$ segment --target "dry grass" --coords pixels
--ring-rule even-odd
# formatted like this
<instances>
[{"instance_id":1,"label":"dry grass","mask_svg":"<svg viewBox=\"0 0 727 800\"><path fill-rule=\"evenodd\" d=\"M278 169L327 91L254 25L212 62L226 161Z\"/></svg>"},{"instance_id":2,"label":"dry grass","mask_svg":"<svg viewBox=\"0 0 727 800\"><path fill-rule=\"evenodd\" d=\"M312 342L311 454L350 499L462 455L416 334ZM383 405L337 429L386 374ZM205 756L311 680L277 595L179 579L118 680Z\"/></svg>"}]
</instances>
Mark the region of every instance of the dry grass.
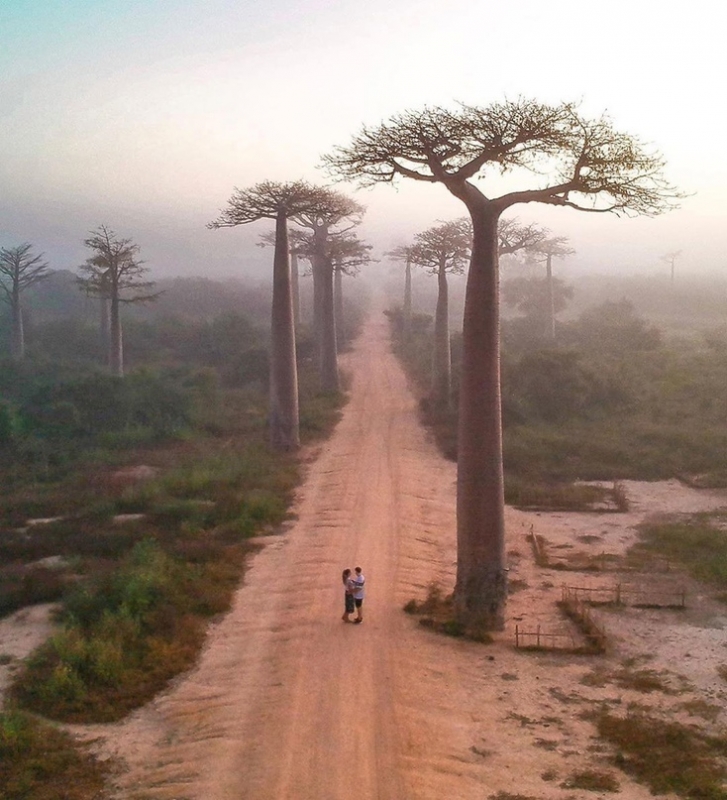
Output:
<instances>
[{"instance_id":1,"label":"dry grass","mask_svg":"<svg viewBox=\"0 0 727 800\"><path fill-rule=\"evenodd\" d=\"M0 714L0 797L4 800L98 800L103 796L105 767L72 740L70 736L21 712L9 711Z\"/></svg>"},{"instance_id":2,"label":"dry grass","mask_svg":"<svg viewBox=\"0 0 727 800\"><path fill-rule=\"evenodd\" d=\"M642 713L635 713L620 717L604 711L596 718L599 735L615 747L614 764L648 787L654 794L675 793L678 797L705 800L727 800L727 791L724 785L727 774L725 759L727 752L727 739L705 735L688 726L655 718Z\"/></svg>"},{"instance_id":3,"label":"dry grass","mask_svg":"<svg viewBox=\"0 0 727 800\"><path fill-rule=\"evenodd\" d=\"M492 638L486 629L476 623L466 624L457 619L455 615L452 595L444 596L440 587L433 583L429 587L426 599L422 601L410 600L403 606L406 613L419 616L420 625L440 633L457 638L464 638L486 644L492 643Z\"/></svg>"},{"instance_id":4,"label":"dry grass","mask_svg":"<svg viewBox=\"0 0 727 800\"><path fill-rule=\"evenodd\" d=\"M620 792L620 786L619 782L613 773L594 770L585 770L573 774L566 779L561 785L562 788L569 789L581 789L589 791L608 792Z\"/></svg>"}]
</instances>

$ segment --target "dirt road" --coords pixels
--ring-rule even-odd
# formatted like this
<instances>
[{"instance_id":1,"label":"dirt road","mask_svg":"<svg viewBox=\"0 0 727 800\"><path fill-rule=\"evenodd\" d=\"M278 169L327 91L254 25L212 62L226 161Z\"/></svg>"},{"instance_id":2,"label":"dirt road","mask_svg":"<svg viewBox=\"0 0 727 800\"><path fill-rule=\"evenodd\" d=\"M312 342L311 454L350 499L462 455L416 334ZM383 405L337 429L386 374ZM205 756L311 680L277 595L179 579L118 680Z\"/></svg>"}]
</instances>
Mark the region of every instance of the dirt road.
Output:
<instances>
[{"instance_id":1,"label":"dirt road","mask_svg":"<svg viewBox=\"0 0 727 800\"><path fill-rule=\"evenodd\" d=\"M389 349L386 317L375 314L343 366L352 377L351 400L333 436L311 462L297 505L297 522L255 557L231 613L213 630L199 667L173 690L133 717L119 732L116 748L132 767L123 780L124 791L157 798L335 800L352 796L390 800L425 796L413 790L407 765L431 748L431 737L447 735L418 724L418 704L437 706L441 698L427 697L419 673L428 669L419 654L421 633L400 608L412 596L422 597L429 581L446 579L441 573L454 539L454 468L439 456L416 421L415 404L400 367ZM367 581L364 625L342 623L341 568L362 565ZM432 797L460 795L435 792Z\"/></svg>"},{"instance_id":2,"label":"dirt road","mask_svg":"<svg viewBox=\"0 0 727 800\"><path fill-rule=\"evenodd\" d=\"M513 624L556 626L562 623L556 605L564 574L536 567L525 536L531 529L547 538L555 553L584 549L622 551L636 538L635 524L654 511L696 510L725 505L725 493L700 493L679 485L626 483L635 511L626 515L527 514L507 509L508 551L512 589L506 630L490 647L451 639L424 630L400 609L410 597L423 598L433 580L448 591L453 587L455 548L455 467L441 457L418 423L415 404L399 365L389 350L386 317L377 312L342 365L352 377L350 401L333 436L311 458L296 506L297 521L255 556L230 613L212 629L199 665L166 693L118 725L85 727L84 737L103 737L102 753L119 756L129 768L117 778L120 800L379 800L483 800L514 795L542 800L573 800L574 781L582 771L613 773L628 800L647 800L650 792L613 767L613 753L595 734L592 709L644 706L644 695L610 681L586 680L593 669L607 672L635 660L667 676L677 663L694 688L649 696L656 713L692 723L694 710L727 700L718 675L726 618L701 597L691 612L625 612L609 616L610 652L595 658L548 654L525 654L512 648ZM343 624L341 569L361 564L368 582L363 625ZM595 800L609 793L588 792Z\"/></svg>"}]
</instances>

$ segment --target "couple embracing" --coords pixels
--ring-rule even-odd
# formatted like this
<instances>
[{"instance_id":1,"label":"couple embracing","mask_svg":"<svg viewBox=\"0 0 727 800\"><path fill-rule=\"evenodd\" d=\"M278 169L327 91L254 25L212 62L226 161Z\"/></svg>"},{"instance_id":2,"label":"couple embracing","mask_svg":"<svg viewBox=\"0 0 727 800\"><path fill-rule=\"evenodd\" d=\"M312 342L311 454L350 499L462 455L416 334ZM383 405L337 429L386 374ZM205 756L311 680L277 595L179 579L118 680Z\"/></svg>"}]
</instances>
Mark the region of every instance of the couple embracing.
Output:
<instances>
[{"instance_id":1,"label":"couple embracing","mask_svg":"<svg viewBox=\"0 0 727 800\"><path fill-rule=\"evenodd\" d=\"M345 611L341 619L345 622L361 623L363 621L362 610L364 595L365 578L360 567L357 566L352 574L350 569L343 570L342 579L344 586ZM350 614L354 613L355 609L357 616L351 621Z\"/></svg>"}]
</instances>

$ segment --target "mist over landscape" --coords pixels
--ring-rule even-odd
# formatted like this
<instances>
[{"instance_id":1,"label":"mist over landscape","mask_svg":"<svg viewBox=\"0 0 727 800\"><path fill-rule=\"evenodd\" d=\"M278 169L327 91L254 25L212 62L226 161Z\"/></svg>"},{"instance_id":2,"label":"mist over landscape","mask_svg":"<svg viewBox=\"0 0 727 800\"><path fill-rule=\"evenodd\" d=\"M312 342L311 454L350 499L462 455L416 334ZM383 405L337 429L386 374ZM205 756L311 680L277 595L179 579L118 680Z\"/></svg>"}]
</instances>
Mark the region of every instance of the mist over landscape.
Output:
<instances>
[{"instance_id":1,"label":"mist over landscape","mask_svg":"<svg viewBox=\"0 0 727 800\"><path fill-rule=\"evenodd\" d=\"M495 5L464 0L204 0L5 0L0 13L0 800L544 800L605 797L727 800L727 161L723 152L725 52L721 9L710 0L683 8L619 0L597 8L572 0Z\"/></svg>"},{"instance_id":2,"label":"mist over landscape","mask_svg":"<svg viewBox=\"0 0 727 800\"><path fill-rule=\"evenodd\" d=\"M0 11L4 45L0 60L1 150L0 240L7 246L32 241L56 269L73 269L84 260L82 241L88 231L103 223L138 241L157 276L263 274L265 260L247 229L225 237L204 229L236 187L268 179L329 181L319 168L321 156L361 127L423 104L482 103L525 94L546 101L581 101L588 115L608 111L616 125L652 143L666 156L670 181L688 194L678 211L662 218L625 221L532 206L517 212L571 239L585 268L597 271L649 271L664 251L682 249L684 271L718 273L724 268L726 168L714 131L722 130L725 112L721 104L706 99L719 96L724 59L717 26L711 24L712 3L700 3L687 18L675 12L652 15L647 7L617 1L599 21L598 32L584 35L578 3L565 2L552 9L528 2L516 14L523 22L511 40L510 10L473 8L462 0L443 8L432 2L369 3L271 3L181 2L177 4L67 2L34 4L13 0ZM381 253L433 222L461 213L442 187L413 185L359 192L357 199L368 207L365 236Z\"/></svg>"}]
</instances>

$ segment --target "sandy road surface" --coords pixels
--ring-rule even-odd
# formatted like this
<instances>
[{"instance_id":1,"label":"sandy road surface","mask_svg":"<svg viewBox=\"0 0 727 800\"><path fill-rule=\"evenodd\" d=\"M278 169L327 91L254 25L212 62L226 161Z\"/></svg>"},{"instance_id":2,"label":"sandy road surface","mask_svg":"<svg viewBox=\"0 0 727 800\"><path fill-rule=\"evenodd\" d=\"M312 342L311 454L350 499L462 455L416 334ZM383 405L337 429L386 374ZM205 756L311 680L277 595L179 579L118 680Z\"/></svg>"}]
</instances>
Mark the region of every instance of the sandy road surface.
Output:
<instances>
[{"instance_id":1,"label":"sandy road surface","mask_svg":"<svg viewBox=\"0 0 727 800\"><path fill-rule=\"evenodd\" d=\"M412 788L407 765L430 746L431 727L419 725L414 712L420 703L437 705L410 668L425 668L417 660L419 630L400 610L407 598L421 596L428 581L442 577L442 541L454 539L454 468L440 458L416 421L414 402L400 368L389 349L386 318L380 313L373 316L344 367L352 374L351 400L335 433L312 461L296 507L297 520L287 533L256 555L231 612L213 631L198 668L170 692L133 716L111 736L111 744L132 767L123 780L123 796L224 800L280 798L331 800L350 797L354 785L357 798L399 799L424 796ZM367 579L364 625L342 624L341 568L361 564Z\"/></svg>"},{"instance_id":2,"label":"sandy road surface","mask_svg":"<svg viewBox=\"0 0 727 800\"><path fill-rule=\"evenodd\" d=\"M399 365L389 350L386 317L376 312L344 364L352 378L351 399L332 438L312 456L296 505L297 521L255 556L230 613L212 629L198 666L170 690L120 724L79 729L84 738L101 737L100 752L120 757L129 768L117 778L119 800L343 800L491 800L501 793L545 800L574 800L573 779L583 770L611 773L628 800L648 800L651 792L614 767L614 751L596 735L592 712L605 707L622 714L634 703L664 718L700 723L700 709L727 709L727 691L717 669L725 660L725 610L692 586L688 612L622 610L607 614L609 652L596 657L525 653L513 648L513 625L556 627L565 624L556 606L562 582L613 584L618 574L565 573L536 566L526 536L531 529L545 538L553 554L581 551L622 553L637 537L636 524L654 513L704 510L727 505L727 492L699 492L676 483L625 483L633 508L628 514L527 513L506 509L511 589L506 629L490 647L451 639L424 630L400 610L409 597L423 598L432 580L451 590L454 580L455 466L443 460L418 423L415 404ZM643 694L612 679L594 682L588 675L615 673L635 660L681 688L675 693ZM341 569L359 562L368 580L364 625L343 624ZM614 796L608 792L588 791L593 800Z\"/></svg>"}]
</instances>

